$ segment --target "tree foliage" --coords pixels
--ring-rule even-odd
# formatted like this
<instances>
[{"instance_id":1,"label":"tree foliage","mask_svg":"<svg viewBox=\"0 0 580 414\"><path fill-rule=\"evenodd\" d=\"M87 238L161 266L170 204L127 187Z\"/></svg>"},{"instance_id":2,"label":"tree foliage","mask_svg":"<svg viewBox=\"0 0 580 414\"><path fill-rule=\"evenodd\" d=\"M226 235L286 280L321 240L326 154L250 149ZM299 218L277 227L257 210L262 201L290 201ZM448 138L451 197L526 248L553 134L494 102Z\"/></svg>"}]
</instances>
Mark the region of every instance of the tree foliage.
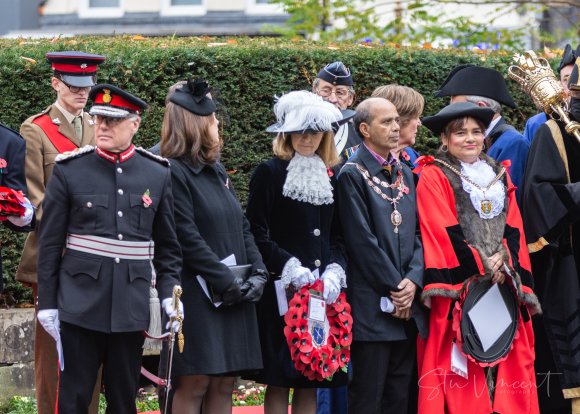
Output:
<instances>
[{"instance_id":1,"label":"tree foliage","mask_svg":"<svg viewBox=\"0 0 580 414\"><path fill-rule=\"evenodd\" d=\"M365 0L271 0L271 3L280 5L291 16L285 26L273 29L286 36L302 35L309 39L329 41L352 40L359 42L368 41L413 46L450 46L468 49L476 47L480 49L516 51L522 49L532 33L539 41L555 40L554 36L539 32L531 21L519 27L507 28L497 28L497 21L502 17L514 12L530 15L538 15L548 7L548 0L531 0L527 1L511 0L391 0L380 2ZM461 14L460 7L466 4L486 5L492 8L486 12L485 21ZM382 9L393 13L393 18L386 23L381 23ZM460 14L449 14L449 5L455 5ZM578 0L562 0L564 4ZM579 30L577 25L571 30Z\"/></svg>"}]
</instances>

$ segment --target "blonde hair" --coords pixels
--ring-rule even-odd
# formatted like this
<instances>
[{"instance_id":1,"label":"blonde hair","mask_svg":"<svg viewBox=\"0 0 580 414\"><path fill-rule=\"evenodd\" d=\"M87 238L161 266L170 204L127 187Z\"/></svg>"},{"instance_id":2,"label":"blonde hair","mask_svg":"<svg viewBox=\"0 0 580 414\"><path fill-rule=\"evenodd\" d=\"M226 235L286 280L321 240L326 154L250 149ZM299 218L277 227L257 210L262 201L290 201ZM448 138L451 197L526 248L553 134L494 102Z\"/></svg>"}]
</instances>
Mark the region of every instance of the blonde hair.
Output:
<instances>
[{"instance_id":1,"label":"blonde hair","mask_svg":"<svg viewBox=\"0 0 580 414\"><path fill-rule=\"evenodd\" d=\"M336 165L340 160L337 153L334 141L334 133L331 131L324 131L322 139L316 153L322 160L326 166L330 167ZM292 146L291 137L292 134L282 132L277 134L273 141L273 151L274 155L283 160L289 160L293 157L295 152Z\"/></svg>"},{"instance_id":2,"label":"blonde hair","mask_svg":"<svg viewBox=\"0 0 580 414\"><path fill-rule=\"evenodd\" d=\"M403 122L407 122L413 118L417 118L422 114L424 107L424 97L418 92L412 88L405 86L394 84L390 84L377 87L372 93L371 97L381 97L390 101L396 108L402 123Z\"/></svg>"},{"instance_id":3,"label":"blonde hair","mask_svg":"<svg viewBox=\"0 0 580 414\"><path fill-rule=\"evenodd\" d=\"M216 142L210 135L209 130L212 124L213 116L202 116L194 114L181 107L169 101L166 105L161 134L160 152L162 156L172 158L187 157L195 165L215 163L219 157L222 142L221 138Z\"/></svg>"}]
</instances>

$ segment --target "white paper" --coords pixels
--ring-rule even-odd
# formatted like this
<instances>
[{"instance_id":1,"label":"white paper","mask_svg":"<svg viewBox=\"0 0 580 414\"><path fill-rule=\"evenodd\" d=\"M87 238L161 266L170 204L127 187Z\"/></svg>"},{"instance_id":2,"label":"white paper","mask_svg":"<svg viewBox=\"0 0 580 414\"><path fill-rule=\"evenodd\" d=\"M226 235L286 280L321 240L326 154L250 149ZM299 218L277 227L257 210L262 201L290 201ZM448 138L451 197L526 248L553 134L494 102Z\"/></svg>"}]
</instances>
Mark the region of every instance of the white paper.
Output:
<instances>
[{"instance_id":1,"label":"white paper","mask_svg":"<svg viewBox=\"0 0 580 414\"><path fill-rule=\"evenodd\" d=\"M61 371L64 371L64 358L63 353L62 342L59 335L59 337L58 341L56 341L57 352L58 356L58 360L59 366Z\"/></svg>"},{"instance_id":2,"label":"white paper","mask_svg":"<svg viewBox=\"0 0 580 414\"><path fill-rule=\"evenodd\" d=\"M323 298L318 297L311 295L309 299L308 318L315 321L324 322L326 315L326 303Z\"/></svg>"},{"instance_id":3,"label":"white paper","mask_svg":"<svg viewBox=\"0 0 580 414\"><path fill-rule=\"evenodd\" d=\"M224 302L213 302L207 283L203 277L197 274L196 278L202 289L205 294L208 298L213 304L216 308L220 306ZM238 265L234 254L233 253L220 261L227 266L233 266Z\"/></svg>"},{"instance_id":4,"label":"white paper","mask_svg":"<svg viewBox=\"0 0 580 414\"><path fill-rule=\"evenodd\" d=\"M495 343L508 327L512 321L511 317L499 290L498 284L494 284L479 300L468 313L470 319L481 342L483 350L486 351Z\"/></svg>"},{"instance_id":5,"label":"white paper","mask_svg":"<svg viewBox=\"0 0 580 414\"><path fill-rule=\"evenodd\" d=\"M460 376L466 379L468 378L467 358L459 349L459 348L454 341L452 345L451 362L451 371Z\"/></svg>"},{"instance_id":6,"label":"white paper","mask_svg":"<svg viewBox=\"0 0 580 414\"><path fill-rule=\"evenodd\" d=\"M380 308L382 312L392 314L395 309L395 307L389 297L381 297L380 300Z\"/></svg>"},{"instance_id":7,"label":"white paper","mask_svg":"<svg viewBox=\"0 0 580 414\"><path fill-rule=\"evenodd\" d=\"M285 289L281 280L279 279L274 281L274 285L275 289L279 312L279 316L284 316L288 310L288 302Z\"/></svg>"}]
</instances>

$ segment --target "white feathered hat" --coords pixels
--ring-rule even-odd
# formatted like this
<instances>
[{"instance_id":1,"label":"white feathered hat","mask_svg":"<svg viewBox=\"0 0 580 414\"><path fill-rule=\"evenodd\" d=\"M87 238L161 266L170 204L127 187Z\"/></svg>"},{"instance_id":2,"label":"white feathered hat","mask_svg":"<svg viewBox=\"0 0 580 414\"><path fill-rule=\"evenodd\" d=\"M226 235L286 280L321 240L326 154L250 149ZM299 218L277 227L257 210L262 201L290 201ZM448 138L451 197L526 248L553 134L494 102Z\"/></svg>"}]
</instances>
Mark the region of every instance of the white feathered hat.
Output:
<instances>
[{"instance_id":1,"label":"white feathered hat","mask_svg":"<svg viewBox=\"0 0 580 414\"><path fill-rule=\"evenodd\" d=\"M310 133L332 131L336 132L341 125L353 117L356 111L348 110L340 110L332 104L323 100L320 96L308 91L292 91L278 98L273 110L276 116L277 122L266 129L267 132L276 133Z\"/></svg>"}]
</instances>

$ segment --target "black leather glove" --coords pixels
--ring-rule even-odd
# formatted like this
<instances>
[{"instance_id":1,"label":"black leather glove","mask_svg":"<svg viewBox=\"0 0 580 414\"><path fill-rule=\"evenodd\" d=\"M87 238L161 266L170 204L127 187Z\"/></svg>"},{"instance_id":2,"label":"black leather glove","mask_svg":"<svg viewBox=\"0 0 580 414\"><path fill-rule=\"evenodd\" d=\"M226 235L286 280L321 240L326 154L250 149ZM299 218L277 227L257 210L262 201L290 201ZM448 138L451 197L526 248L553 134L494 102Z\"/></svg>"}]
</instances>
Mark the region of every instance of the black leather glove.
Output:
<instances>
[{"instance_id":1,"label":"black leather glove","mask_svg":"<svg viewBox=\"0 0 580 414\"><path fill-rule=\"evenodd\" d=\"M261 299L264 289L266 283L268 279L266 271L258 270L251 276L246 280L242 286L242 291L244 292L242 297L242 301L249 302L257 302Z\"/></svg>"},{"instance_id":2,"label":"black leather glove","mask_svg":"<svg viewBox=\"0 0 580 414\"><path fill-rule=\"evenodd\" d=\"M242 292L241 287L244 282L240 277L235 277L232 283L222 292L222 296L223 304L227 306L231 306L241 301L242 296Z\"/></svg>"}]
</instances>

